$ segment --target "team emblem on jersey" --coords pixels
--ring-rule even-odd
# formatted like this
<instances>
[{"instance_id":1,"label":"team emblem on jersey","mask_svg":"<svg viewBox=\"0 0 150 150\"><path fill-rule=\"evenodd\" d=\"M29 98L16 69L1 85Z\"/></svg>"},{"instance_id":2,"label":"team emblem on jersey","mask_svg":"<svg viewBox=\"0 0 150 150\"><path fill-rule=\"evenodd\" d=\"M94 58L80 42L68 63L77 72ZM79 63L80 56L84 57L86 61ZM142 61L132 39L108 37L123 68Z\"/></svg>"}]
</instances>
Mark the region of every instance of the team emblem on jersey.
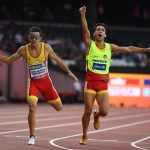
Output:
<instances>
[{"instance_id":1,"label":"team emblem on jersey","mask_svg":"<svg viewBox=\"0 0 150 150\"><path fill-rule=\"evenodd\" d=\"M103 58L106 59L107 59L107 55L104 55Z\"/></svg>"},{"instance_id":2,"label":"team emblem on jersey","mask_svg":"<svg viewBox=\"0 0 150 150\"><path fill-rule=\"evenodd\" d=\"M35 60L35 64L38 65L38 60Z\"/></svg>"}]
</instances>

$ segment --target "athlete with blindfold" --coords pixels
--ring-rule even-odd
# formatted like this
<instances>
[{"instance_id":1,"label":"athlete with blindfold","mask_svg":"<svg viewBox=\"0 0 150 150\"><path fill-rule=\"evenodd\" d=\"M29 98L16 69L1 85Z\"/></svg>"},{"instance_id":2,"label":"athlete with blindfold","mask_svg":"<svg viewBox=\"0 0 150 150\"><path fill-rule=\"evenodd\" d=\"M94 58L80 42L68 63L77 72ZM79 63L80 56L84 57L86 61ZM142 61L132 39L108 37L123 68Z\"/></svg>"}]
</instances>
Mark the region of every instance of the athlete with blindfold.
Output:
<instances>
[{"instance_id":1,"label":"athlete with blindfold","mask_svg":"<svg viewBox=\"0 0 150 150\"><path fill-rule=\"evenodd\" d=\"M48 70L48 58L55 60L59 66L67 72L69 76L73 78L76 81L78 81L77 77L73 74L65 64L55 53L50 45L45 43L41 42L42 38L42 32L40 28L38 27L32 27L29 31L28 39L30 43L26 45L19 48L17 52L9 57L4 56L0 55L0 61L9 64L23 57L25 58L28 68L28 78L27 95L27 99L29 107L28 121L29 125L30 133L30 138L28 144L32 146L35 142L35 138L34 134L35 124L36 121L35 116L39 92L41 92L46 101L56 110L59 111L62 109L62 103L59 96L54 87L50 78Z\"/></svg>"}]
</instances>

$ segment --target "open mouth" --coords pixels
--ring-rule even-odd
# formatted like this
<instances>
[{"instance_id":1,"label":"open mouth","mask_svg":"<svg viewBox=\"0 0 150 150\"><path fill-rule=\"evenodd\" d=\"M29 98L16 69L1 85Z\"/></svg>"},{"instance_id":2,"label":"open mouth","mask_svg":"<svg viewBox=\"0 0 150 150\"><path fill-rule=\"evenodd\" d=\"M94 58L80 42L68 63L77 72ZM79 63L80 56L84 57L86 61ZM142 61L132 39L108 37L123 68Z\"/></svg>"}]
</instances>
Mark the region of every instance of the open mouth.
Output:
<instances>
[{"instance_id":1,"label":"open mouth","mask_svg":"<svg viewBox=\"0 0 150 150\"><path fill-rule=\"evenodd\" d=\"M98 34L98 37L101 38L102 36L102 34Z\"/></svg>"}]
</instances>

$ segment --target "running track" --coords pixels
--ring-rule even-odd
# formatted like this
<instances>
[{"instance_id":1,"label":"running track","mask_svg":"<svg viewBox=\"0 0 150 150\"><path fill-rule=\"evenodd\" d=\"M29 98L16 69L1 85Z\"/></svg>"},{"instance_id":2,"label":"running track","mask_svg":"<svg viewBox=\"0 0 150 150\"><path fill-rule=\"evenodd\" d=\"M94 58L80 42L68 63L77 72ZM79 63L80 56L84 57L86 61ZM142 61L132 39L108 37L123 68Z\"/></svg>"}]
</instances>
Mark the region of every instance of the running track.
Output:
<instances>
[{"instance_id":1,"label":"running track","mask_svg":"<svg viewBox=\"0 0 150 150\"><path fill-rule=\"evenodd\" d=\"M93 117L92 115L89 127L88 134L89 139L87 145L79 145L79 141L81 137L82 133L81 121L81 117L83 113L83 104L68 104L63 105L63 109L59 112L56 111L50 106L46 103L39 103L37 109L36 119L37 118L35 133L36 137L35 145L27 145L29 138L28 122L27 121L28 108L27 104L0 104L0 150L140 150L150 150L150 109L134 108L122 108L110 107L110 111L107 117L101 118L101 126L99 130L94 130L93 125ZM98 107L94 106L93 110Z\"/></svg>"}]
</instances>

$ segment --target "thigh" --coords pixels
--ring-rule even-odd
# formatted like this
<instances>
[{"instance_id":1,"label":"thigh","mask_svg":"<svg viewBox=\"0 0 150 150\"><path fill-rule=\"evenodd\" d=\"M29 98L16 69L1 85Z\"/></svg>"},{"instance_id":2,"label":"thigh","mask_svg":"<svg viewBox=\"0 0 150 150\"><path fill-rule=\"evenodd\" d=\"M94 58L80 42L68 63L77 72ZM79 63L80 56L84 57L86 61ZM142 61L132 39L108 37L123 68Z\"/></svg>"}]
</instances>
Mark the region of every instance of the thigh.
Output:
<instances>
[{"instance_id":1,"label":"thigh","mask_svg":"<svg viewBox=\"0 0 150 150\"><path fill-rule=\"evenodd\" d=\"M97 86L96 99L98 104L101 111L102 112L105 114L109 113L108 112L109 106L109 96L108 87L108 83L107 82L99 81L97 82Z\"/></svg>"},{"instance_id":2,"label":"thigh","mask_svg":"<svg viewBox=\"0 0 150 150\"><path fill-rule=\"evenodd\" d=\"M42 82L43 88L41 86L41 93L46 101L49 103L53 103L51 104L59 102L60 100L59 96L57 92L54 87L50 78L46 78L48 79L44 80L43 84Z\"/></svg>"},{"instance_id":3,"label":"thigh","mask_svg":"<svg viewBox=\"0 0 150 150\"><path fill-rule=\"evenodd\" d=\"M30 99L34 100L38 100L39 91L36 85L32 80L28 80L27 89L27 100L32 100Z\"/></svg>"},{"instance_id":4,"label":"thigh","mask_svg":"<svg viewBox=\"0 0 150 150\"><path fill-rule=\"evenodd\" d=\"M62 103L60 99L59 101L58 101L54 103L49 103L54 109L58 111L62 109Z\"/></svg>"},{"instance_id":5,"label":"thigh","mask_svg":"<svg viewBox=\"0 0 150 150\"><path fill-rule=\"evenodd\" d=\"M103 91L101 94L97 94L96 97L96 99L101 111L105 111L105 112L109 110L109 93L108 92L104 93L106 92L103 93Z\"/></svg>"},{"instance_id":6,"label":"thigh","mask_svg":"<svg viewBox=\"0 0 150 150\"><path fill-rule=\"evenodd\" d=\"M84 92L84 97L85 111L90 110L91 111L93 107L93 104L95 99L96 93L94 85L94 82L92 81L85 81Z\"/></svg>"},{"instance_id":7,"label":"thigh","mask_svg":"<svg viewBox=\"0 0 150 150\"><path fill-rule=\"evenodd\" d=\"M96 95L93 93L84 92L84 98L85 110L92 110L93 106L93 105L95 98Z\"/></svg>"}]
</instances>

